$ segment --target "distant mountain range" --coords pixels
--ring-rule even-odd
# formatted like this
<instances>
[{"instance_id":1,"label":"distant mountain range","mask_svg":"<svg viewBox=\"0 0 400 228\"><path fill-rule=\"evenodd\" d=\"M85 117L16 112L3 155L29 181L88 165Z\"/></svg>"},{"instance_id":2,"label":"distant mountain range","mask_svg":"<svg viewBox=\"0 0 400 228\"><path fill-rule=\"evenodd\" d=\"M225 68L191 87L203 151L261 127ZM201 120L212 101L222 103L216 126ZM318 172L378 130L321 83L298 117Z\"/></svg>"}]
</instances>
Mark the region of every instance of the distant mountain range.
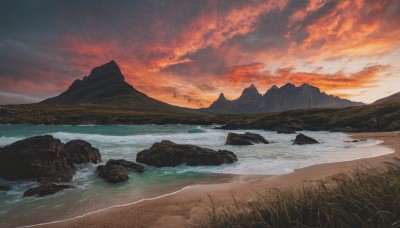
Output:
<instances>
[{"instance_id":1,"label":"distant mountain range","mask_svg":"<svg viewBox=\"0 0 400 228\"><path fill-rule=\"evenodd\" d=\"M298 109L327 108L339 108L363 105L363 103L350 101L351 100L344 99L321 92L319 88L307 84L303 84L298 87L290 83L288 83L279 88L274 84L264 95L260 94L254 85L244 89L240 97L234 100L227 100L222 92L218 99L208 108L203 110L214 113L233 114L254 113L275 112L279 112Z\"/></svg>"},{"instance_id":2,"label":"distant mountain range","mask_svg":"<svg viewBox=\"0 0 400 228\"><path fill-rule=\"evenodd\" d=\"M162 102L147 96L146 94L140 92L127 83L119 67L115 61L111 61L103 65L94 68L89 75L84 77L82 80L78 79L73 82L66 91L55 97L47 99L41 102L43 104L91 104L104 106L108 106L114 108L125 108L148 111L167 112L177 112L196 113L200 112L197 110L175 106Z\"/></svg>"},{"instance_id":3,"label":"distant mountain range","mask_svg":"<svg viewBox=\"0 0 400 228\"><path fill-rule=\"evenodd\" d=\"M278 112L299 109L326 108L339 108L363 105L363 103L355 102L349 100L326 94L316 87L307 84L303 84L298 87L289 83L279 88L274 85L264 94L260 94L254 85L244 89L240 97L234 100L227 100L222 92L218 99L212 103L210 107L197 110L171 105L147 96L147 95L137 90L127 83L120 69L115 61L111 61L103 65L93 68L89 75L74 81L66 91L55 97L49 98L39 103L44 104L87 104L105 107L143 111L148 111L158 113L178 113L201 114L209 113L228 114L242 114L272 112ZM393 100L400 99L400 92L391 96L378 100L373 104L378 104Z\"/></svg>"}]
</instances>

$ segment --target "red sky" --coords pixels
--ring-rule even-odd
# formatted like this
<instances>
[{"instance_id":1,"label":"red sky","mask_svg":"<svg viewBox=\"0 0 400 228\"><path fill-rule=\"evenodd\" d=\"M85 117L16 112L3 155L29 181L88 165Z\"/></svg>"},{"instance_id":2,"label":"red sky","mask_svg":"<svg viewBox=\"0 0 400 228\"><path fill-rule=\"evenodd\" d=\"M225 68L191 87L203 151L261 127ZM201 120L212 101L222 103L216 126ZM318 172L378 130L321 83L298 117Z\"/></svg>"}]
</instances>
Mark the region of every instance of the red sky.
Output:
<instances>
[{"instance_id":1,"label":"red sky","mask_svg":"<svg viewBox=\"0 0 400 228\"><path fill-rule=\"evenodd\" d=\"M42 1L38 2L14 1L6 2L0 11L0 23L3 29L0 33L0 103L22 103L38 101L58 94L65 90L73 80L87 75L92 68L114 59L119 65L128 82L136 88L152 97L176 105L192 107L207 107L223 91L228 98L237 98L243 89L254 83L262 94L274 84L280 86L288 82L296 84L309 83L328 93L367 103L399 91L400 86L400 0L365 0L343 1L330 0L246 1L186 1L182 0L118 1L105 1L95 4L77 1Z\"/></svg>"}]
</instances>

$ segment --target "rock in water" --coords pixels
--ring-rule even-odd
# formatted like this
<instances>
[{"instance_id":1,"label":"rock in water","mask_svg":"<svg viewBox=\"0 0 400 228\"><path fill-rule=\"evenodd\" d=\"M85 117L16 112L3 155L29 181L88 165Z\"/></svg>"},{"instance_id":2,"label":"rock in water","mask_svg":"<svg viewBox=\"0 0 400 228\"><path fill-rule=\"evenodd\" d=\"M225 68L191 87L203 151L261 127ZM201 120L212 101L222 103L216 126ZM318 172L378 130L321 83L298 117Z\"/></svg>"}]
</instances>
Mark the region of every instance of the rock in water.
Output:
<instances>
[{"instance_id":1,"label":"rock in water","mask_svg":"<svg viewBox=\"0 0 400 228\"><path fill-rule=\"evenodd\" d=\"M123 166L117 165L101 165L97 167L97 172L99 176L112 183L116 183L125 181L129 179L128 172Z\"/></svg>"},{"instance_id":2,"label":"rock in water","mask_svg":"<svg viewBox=\"0 0 400 228\"><path fill-rule=\"evenodd\" d=\"M232 152L224 150L220 150L216 151L211 149L203 148L193 145L184 145L176 144L172 142L167 140L163 140L162 142L158 142L153 144L149 149L141 151L137 155L136 161L138 162L157 167L173 167L177 166L181 164L185 164L189 166L214 165L220 165L226 163L232 163L237 161L236 155Z\"/></svg>"},{"instance_id":3,"label":"rock in water","mask_svg":"<svg viewBox=\"0 0 400 228\"><path fill-rule=\"evenodd\" d=\"M55 193L64 189L72 188L71 186L67 185L57 185L53 183L46 183L37 187L28 189L28 190L24 192L23 196L25 197L30 196L35 196L41 197L43 196L55 194Z\"/></svg>"},{"instance_id":4,"label":"rock in water","mask_svg":"<svg viewBox=\"0 0 400 228\"><path fill-rule=\"evenodd\" d=\"M0 154L0 177L8 180L27 179L31 179L39 181L70 181L75 174L75 170L70 164L64 152L64 144L62 144L60 140L56 139L49 135L44 136L37 136L18 141L1 149Z\"/></svg>"},{"instance_id":5,"label":"rock in water","mask_svg":"<svg viewBox=\"0 0 400 228\"><path fill-rule=\"evenodd\" d=\"M81 140L73 140L66 143L65 146L66 155L69 161L76 164L91 163L97 164L101 161L101 157L98 149L93 147L92 146L91 144L85 141Z\"/></svg>"},{"instance_id":6,"label":"rock in water","mask_svg":"<svg viewBox=\"0 0 400 228\"><path fill-rule=\"evenodd\" d=\"M244 145L263 144L268 144L270 143L261 136L261 135L247 132L244 134L229 133L227 137L226 145Z\"/></svg>"},{"instance_id":7,"label":"rock in water","mask_svg":"<svg viewBox=\"0 0 400 228\"><path fill-rule=\"evenodd\" d=\"M100 159L100 155L97 149L92 147L89 143L81 140L74 140L64 145L60 140L56 139L49 135L37 136L18 141L1 149L0 152L0 177L9 180L27 179L42 182L50 182L71 181L75 173L76 168L74 164L79 164L89 162L93 162L97 163Z\"/></svg>"},{"instance_id":8,"label":"rock in water","mask_svg":"<svg viewBox=\"0 0 400 228\"><path fill-rule=\"evenodd\" d=\"M101 165L97 167L97 172L99 176L112 183L116 183L125 181L129 179L128 172L129 171L134 171L138 173L142 173L144 171L144 167L141 165L130 161L122 160L124 159L115 160L111 159L105 164L107 165Z\"/></svg>"},{"instance_id":9,"label":"rock in water","mask_svg":"<svg viewBox=\"0 0 400 228\"><path fill-rule=\"evenodd\" d=\"M141 165L130 161L128 161L121 159L117 160L111 159L107 162L107 165L117 165L122 166L127 169L131 171L134 171L138 173L142 173L144 170L144 166Z\"/></svg>"},{"instance_id":10,"label":"rock in water","mask_svg":"<svg viewBox=\"0 0 400 228\"><path fill-rule=\"evenodd\" d=\"M308 144L315 144L319 143L319 142L312 138L300 133L300 134L297 135L295 139L293 144L301 145Z\"/></svg>"}]
</instances>

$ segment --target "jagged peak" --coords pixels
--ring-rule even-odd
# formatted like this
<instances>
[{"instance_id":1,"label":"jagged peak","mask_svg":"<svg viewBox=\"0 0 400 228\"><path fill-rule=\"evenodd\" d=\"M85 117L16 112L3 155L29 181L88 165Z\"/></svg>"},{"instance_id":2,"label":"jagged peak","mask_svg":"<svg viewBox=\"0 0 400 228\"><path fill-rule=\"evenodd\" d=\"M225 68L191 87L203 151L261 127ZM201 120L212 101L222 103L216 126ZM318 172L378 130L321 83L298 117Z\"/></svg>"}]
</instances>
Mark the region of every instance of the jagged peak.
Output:
<instances>
[{"instance_id":1,"label":"jagged peak","mask_svg":"<svg viewBox=\"0 0 400 228\"><path fill-rule=\"evenodd\" d=\"M278 86L274 85L272 86L271 86L269 90L272 90L279 89Z\"/></svg>"},{"instance_id":2,"label":"jagged peak","mask_svg":"<svg viewBox=\"0 0 400 228\"><path fill-rule=\"evenodd\" d=\"M300 88L308 88L306 87L314 88L318 88L307 83L302 83L304 84L301 84Z\"/></svg>"},{"instance_id":3,"label":"jagged peak","mask_svg":"<svg viewBox=\"0 0 400 228\"><path fill-rule=\"evenodd\" d=\"M256 86L253 84L252 84L247 88L250 89L256 89L257 90Z\"/></svg>"},{"instance_id":4,"label":"jagged peak","mask_svg":"<svg viewBox=\"0 0 400 228\"><path fill-rule=\"evenodd\" d=\"M255 84L251 84L251 85L243 90L242 95L248 93L259 93L257 89L254 85Z\"/></svg>"},{"instance_id":5,"label":"jagged peak","mask_svg":"<svg viewBox=\"0 0 400 228\"><path fill-rule=\"evenodd\" d=\"M294 84L290 83L286 83L285 85L280 88L291 88L296 87Z\"/></svg>"},{"instance_id":6,"label":"jagged peak","mask_svg":"<svg viewBox=\"0 0 400 228\"><path fill-rule=\"evenodd\" d=\"M113 60L111 60L111 61L100 66L93 68L89 76L97 76L104 75L112 73L116 73L121 74L121 71L117 63Z\"/></svg>"},{"instance_id":7,"label":"jagged peak","mask_svg":"<svg viewBox=\"0 0 400 228\"><path fill-rule=\"evenodd\" d=\"M218 100L226 100L225 95L224 97L224 93L220 93L220 96L219 94Z\"/></svg>"}]
</instances>

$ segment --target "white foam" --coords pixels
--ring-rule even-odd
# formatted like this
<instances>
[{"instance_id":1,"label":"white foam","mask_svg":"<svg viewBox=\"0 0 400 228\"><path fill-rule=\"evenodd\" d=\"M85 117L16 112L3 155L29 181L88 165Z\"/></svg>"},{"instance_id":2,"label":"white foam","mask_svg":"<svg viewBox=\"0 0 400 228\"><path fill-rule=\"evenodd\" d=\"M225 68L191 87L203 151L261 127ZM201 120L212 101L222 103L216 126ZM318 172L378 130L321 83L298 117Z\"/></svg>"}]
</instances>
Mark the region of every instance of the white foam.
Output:
<instances>
[{"instance_id":1,"label":"white foam","mask_svg":"<svg viewBox=\"0 0 400 228\"><path fill-rule=\"evenodd\" d=\"M24 139L25 138L17 137L11 137L1 136L0 139L0 148L11 144L17 141Z\"/></svg>"}]
</instances>

